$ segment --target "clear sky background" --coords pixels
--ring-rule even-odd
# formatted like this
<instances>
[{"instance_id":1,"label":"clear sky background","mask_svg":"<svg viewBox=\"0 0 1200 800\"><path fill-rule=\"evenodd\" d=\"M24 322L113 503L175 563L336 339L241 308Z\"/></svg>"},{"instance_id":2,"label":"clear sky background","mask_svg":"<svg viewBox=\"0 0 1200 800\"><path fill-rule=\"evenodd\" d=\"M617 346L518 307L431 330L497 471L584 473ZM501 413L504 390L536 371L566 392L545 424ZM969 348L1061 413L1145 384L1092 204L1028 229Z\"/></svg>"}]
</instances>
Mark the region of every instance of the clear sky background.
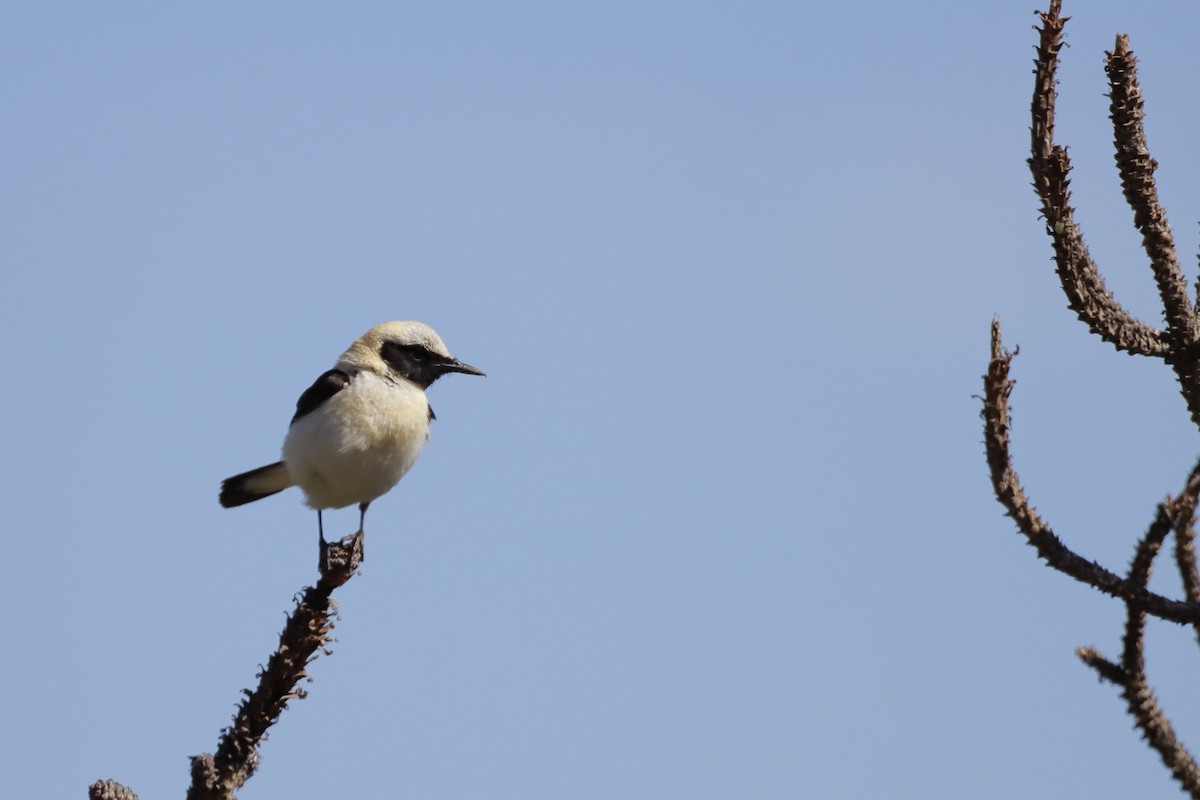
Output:
<instances>
[{"instance_id":1,"label":"clear sky background","mask_svg":"<svg viewBox=\"0 0 1200 800\"><path fill-rule=\"evenodd\" d=\"M0 765L7 797L83 797L89 781L112 776L149 798L182 797L190 755L210 750L276 639L295 592L315 579L316 521L296 491L230 511L215 502L221 478L275 459L298 394L369 326L388 319L423 319L487 379L448 376L430 391L438 418L426 455L397 489L370 509L365 570L339 594L335 654L312 665L311 695L286 711L243 798L972 798L1176 796L1174 782L1133 731L1119 698L1072 655L1079 644L1117 655L1124 607L1041 567L989 494L977 408L992 316L1000 314L1015 360L1015 456L1032 498L1060 535L1084 554L1122 570L1161 497L1180 488L1200 444L1166 366L1118 355L1072 318L1058 287L1025 164L1035 20L1029 0L980 3L615 2L513 3L8 4L0 16L0 89L3 390L6 630L0 685ZM1200 201L1195 3L1070 2L1059 124L1075 160L1074 198L1090 245L1118 298L1153 323L1162 316L1112 165L1102 58L1118 31L1131 34L1148 97L1149 138L1185 266L1194 271ZM1186 630L1157 625L1149 641L1150 676L1187 741L1200 747L1196 649ZM353 509L326 515L332 533L355 529Z\"/></svg>"}]
</instances>

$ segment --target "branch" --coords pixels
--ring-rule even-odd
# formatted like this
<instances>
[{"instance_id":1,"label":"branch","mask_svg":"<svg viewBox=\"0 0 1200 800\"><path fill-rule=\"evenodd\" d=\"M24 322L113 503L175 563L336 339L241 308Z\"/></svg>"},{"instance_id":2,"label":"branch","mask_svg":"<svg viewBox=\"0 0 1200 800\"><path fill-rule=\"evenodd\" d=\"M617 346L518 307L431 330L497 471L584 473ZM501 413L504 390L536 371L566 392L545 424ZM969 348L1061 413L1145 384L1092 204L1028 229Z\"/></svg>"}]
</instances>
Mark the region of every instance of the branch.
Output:
<instances>
[{"instance_id":1,"label":"branch","mask_svg":"<svg viewBox=\"0 0 1200 800\"><path fill-rule=\"evenodd\" d=\"M298 684L309 677L307 666L322 652L328 653L337 605L331 598L333 590L347 581L355 574L363 559L363 538L360 532L332 544L321 543L319 570L321 576L316 585L305 589L297 606L288 619L280 638L280 645L259 675L259 683L255 691L244 690L245 695L231 726L223 731L215 755L204 754L192 757L192 782L187 795L188 800L231 800L238 789L251 777L259 762L258 749L270 726L276 722L290 700L303 698L307 693Z\"/></svg>"},{"instance_id":2,"label":"branch","mask_svg":"<svg viewBox=\"0 0 1200 800\"><path fill-rule=\"evenodd\" d=\"M96 782L89 787L88 794L89 800L138 800L137 796L131 789L111 780L104 780Z\"/></svg>"},{"instance_id":3,"label":"branch","mask_svg":"<svg viewBox=\"0 0 1200 800\"><path fill-rule=\"evenodd\" d=\"M1129 46L1129 36L1118 34L1113 51L1106 53L1106 67L1110 88L1110 115L1113 123L1115 155L1125 199L1134 213L1134 223L1142 236L1143 246L1149 258L1162 303L1171 343L1171 352L1167 359L1175 370L1193 422L1200 426L1200 320L1197 313L1200 301L1194 306L1188 295L1187 282L1180 265L1172 232L1158 197L1154 174L1158 164L1150 155L1144 128L1144 104L1137 76L1136 59Z\"/></svg>"},{"instance_id":4,"label":"branch","mask_svg":"<svg viewBox=\"0 0 1200 800\"><path fill-rule=\"evenodd\" d=\"M1092 332L1126 352L1162 357L1175 371L1193 422L1200 427L1200 281L1193 306L1165 212L1159 201L1154 174L1158 164L1150 157L1144 129L1144 104L1128 37L1120 34L1106 61L1116 161L1125 199L1132 210L1158 289L1167 325L1165 332L1143 323L1119 305L1107 289L1085 245L1070 202L1069 178L1070 164L1066 149L1053 142L1057 68L1066 18L1061 16L1061 0L1051 0L1049 11L1041 14L1032 105L1030 169L1055 252L1056 269L1071 308ZM1120 665L1111 661L1092 647L1077 648L1077 656L1104 680L1119 686L1135 724L1185 791L1200 800L1200 767L1179 740L1149 686L1145 670L1144 639L1147 614L1193 625L1200 640L1200 588L1194 528L1200 485L1200 461L1192 468L1182 493L1159 504L1153 522L1139 542L1125 579L1068 549L1042 520L1025 495L1011 461L1009 399L1014 383L1008 376L1013 355L1002 348L999 321L993 319L990 363L984 379L985 445L994 492L1023 535L1048 565L1125 602L1127 615ZM1153 563L1171 531L1176 535L1175 555L1188 603L1172 600L1148 590Z\"/></svg>"},{"instance_id":5,"label":"branch","mask_svg":"<svg viewBox=\"0 0 1200 800\"><path fill-rule=\"evenodd\" d=\"M1143 735L1185 790L1194 797L1200 797L1200 768L1187 750L1179 741L1148 683L1145 671L1144 649L1145 613L1128 603L1122 658L1122 666L1126 679L1122 692L1129 711ZM1194 469L1182 494L1174 501L1169 498L1159 506L1155 522L1139 543L1129 574L1129 579L1143 586L1148 583L1153 562L1167 534L1182 519L1190 520L1195 510L1196 492L1200 486L1197 469Z\"/></svg>"},{"instance_id":6,"label":"branch","mask_svg":"<svg viewBox=\"0 0 1200 800\"><path fill-rule=\"evenodd\" d=\"M991 331L991 359L984 380L983 411L985 448L994 492L1028 542L1049 566L1104 593L1123 600L1154 616L1178 623L1200 623L1200 605L1171 599L1149 591L1144 584L1123 578L1095 562L1083 558L1065 546L1038 514L1026 496L1011 460L1009 431L1011 426L1008 401L1014 382L1008 378L1013 353L1003 350L999 320L994 318ZM1200 462L1191 473L1200 482Z\"/></svg>"},{"instance_id":7,"label":"branch","mask_svg":"<svg viewBox=\"0 0 1200 800\"><path fill-rule=\"evenodd\" d=\"M1175 559L1180 575L1186 597L1190 603L1200 603L1200 574L1197 567L1197 556L1195 544L1196 533L1195 528L1195 508L1189 515L1181 515L1175 522ZM1200 642L1200 623L1194 623L1198 642Z\"/></svg>"},{"instance_id":8,"label":"branch","mask_svg":"<svg viewBox=\"0 0 1200 800\"><path fill-rule=\"evenodd\" d=\"M1134 213L1134 224L1142 235L1144 249L1148 255L1163 305L1168 328L1177 347L1186 347L1196 342L1196 312L1189 299L1187 283L1179 263L1172 232L1158 197L1154 173L1158 165L1150 155L1144 129L1144 104L1137 76L1135 56L1130 49L1128 35L1117 35L1114 50L1106 53L1106 67L1110 88L1110 116L1113 124L1115 156L1125 199Z\"/></svg>"},{"instance_id":9,"label":"branch","mask_svg":"<svg viewBox=\"0 0 1200 800\"><path fill-rule=\"evenodd\" d=\"M1130 714L1149 745L1159 753L1161 759L1184 790L1194 798L1200 798L1200 767L1176 735L1170 722L1163 713L1147 681L1142 650L1146 614L1129 604L1123 658L1126 681L1121 690Z\"/></svg>"},{"instance_id":10,"label":"branch","mask_svg":"<svg viewBox=\"0 0 1200 800\"><path fill-rule=\"evenodd\" d=\"M1069 174L1071 167L1066 149L1054 143L1054 122L1056 98L1056 73L1064 23L1069 18L1061 17L1061 0L1052 0L1049 12L1040 14L1042 24L1035 62L1035 86L1031 106L1031 156L1028 162L1046 226L1055 250L1056 270L1070 307L1091 331L1121 350L1134 354L1166 358L1171 341L1169 334L1137 319L1119 304L1108 290L1087 248L1070 203Z\"/></svg>"},{"instance_id":11,"label":"branch","mask_svg":"<svg viewBox=\"0 0 1200 800\"><path fill-rule=\"evenodd\" d=\"M1120 687L1129 712L1146 740L1159 754L1161 759L1184 789L1194 798L1200 798L1200 769L1191 755L1178 739L1149 685L1145 671L1144 648L1146 612L1127 602L1127 619L1121 664L1115 665L1093 648L1079 648L1075 653L1104 679ZM1190 527L1200 489L1200 463L1190 473L1183 492L1173 500L1169 497L1158 506L1156 516L1145 536L1139 541L1127 580L1144 588L1148 584L1153 561L1167 535L1181 526Z\"/></svg>"},{"instance_id":12,"label":"branch","mask_svg":"<svg viewBox=\"0 0 1200 800\"><path fill-rule=\"evenodd\" d=\"M1175 531L1176 539L1175 556L1186 596L1190 602L1200 603L1200 574L1197 569L1197 557L1195 545L1196 532L1194 526L1195 520L1194 513L1192 518L1178 521Z\"/></svg>"},{"instance_id":13,"label":"branch","mask_svg":"<svg viewBox=\"0 0 1200 800\"><path fill-rule=\"evenodd\" d=\"M1078 647L1075 654L1088 666L1095 670L1100 678L1120 687L1124 687L1126 680L1125 674L1121 666L1109 660L1093 647Z\"/></svg>"}]
</instances>

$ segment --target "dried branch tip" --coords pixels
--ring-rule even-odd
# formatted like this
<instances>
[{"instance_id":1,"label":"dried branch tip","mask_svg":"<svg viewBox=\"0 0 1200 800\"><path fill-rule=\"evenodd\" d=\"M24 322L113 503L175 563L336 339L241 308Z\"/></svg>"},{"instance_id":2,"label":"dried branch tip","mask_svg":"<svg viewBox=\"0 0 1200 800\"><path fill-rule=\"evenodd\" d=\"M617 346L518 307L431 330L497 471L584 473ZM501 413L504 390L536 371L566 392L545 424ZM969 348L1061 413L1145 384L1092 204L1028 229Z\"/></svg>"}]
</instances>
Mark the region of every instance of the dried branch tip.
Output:
<instances>
[{"instance_id":1,"label":"dried branch tip","mask_svg":"<svg viewBox=\"0 0 1200 800\"><path fill-rule=\"evenodd\" d=\"M89 787L88 794L89 800L138 800L137 795L130 789L115 781L109 780L96 781Z\"/></svg>"},{"instance_id":2,"label":"dried branch tip","mask_svg":"<svg viewBox=\"0 0 1200 800\"><path fill-rule=\"evenodd\" d=\"M321 582L332 589L341 586L355 574L361 565L364 555L364 536L362 530L331 544L321 539L318 566L321 577Z\"/></svg>"}]
</instances>

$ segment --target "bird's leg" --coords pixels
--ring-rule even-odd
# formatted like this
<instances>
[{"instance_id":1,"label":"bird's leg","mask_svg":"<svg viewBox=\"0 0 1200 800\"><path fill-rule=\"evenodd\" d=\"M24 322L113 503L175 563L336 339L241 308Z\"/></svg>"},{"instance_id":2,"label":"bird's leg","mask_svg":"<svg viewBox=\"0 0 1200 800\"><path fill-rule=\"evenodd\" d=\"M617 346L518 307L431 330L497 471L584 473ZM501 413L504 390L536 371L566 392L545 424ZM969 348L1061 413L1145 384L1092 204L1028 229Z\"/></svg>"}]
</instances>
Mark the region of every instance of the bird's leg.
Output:
<instances>
[{"instance_id":1,"label":"bird's leg","mask_svg":"<svg viewBox=\"0 0 1200 800\"><path fill-rule=\"evenodd\" d=\"M360 511L360 526L358 532L362 533L364 528L365 513L370 503L369 501L359 505Z\"/></svg>"},{"instance_id":2,"label":"bird's leg","mask_svg":"<svg viewBox=\"0 0 1200 800\"><path fill-rule=\"evenodd\" d=\"M320 541L323 545L325 542L323 531L322 511L318 508L318 515L319 535Z\"/></svg>"}]
</instances>

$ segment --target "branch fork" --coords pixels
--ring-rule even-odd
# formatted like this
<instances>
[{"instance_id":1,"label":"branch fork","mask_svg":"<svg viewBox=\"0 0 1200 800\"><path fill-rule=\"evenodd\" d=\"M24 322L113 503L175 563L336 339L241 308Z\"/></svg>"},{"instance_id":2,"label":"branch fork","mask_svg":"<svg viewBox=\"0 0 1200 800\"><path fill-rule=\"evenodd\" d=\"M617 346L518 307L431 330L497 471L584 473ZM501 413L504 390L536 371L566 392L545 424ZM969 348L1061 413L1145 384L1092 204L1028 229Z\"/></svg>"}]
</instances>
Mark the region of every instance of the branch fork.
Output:
<instances>
[{"instance_id":1,"label":"branch fork","mask_svg":"<svg viewBox=\"0 0 1200 800\"><path fill-rule=\"evenodd\" d=\"M1031 107L1031 153L1028 163L1054 253L1057 274L1069 306L1090 331L1122 352L1161 359L1173 369L1193 423L1200 427L1200 300L1192 301L1179 261L1174 237L1158 197L1155 176L1158 164L1150 155L1144 128L1144 101L1128 36L1119 35L1106 58L1115 159L1125 200L1131 209L1161 299L1165 330L1138 319L1112 297L1086 245L1070 201L1069 175L1072 168L1066 148L1054 142L1056 75L1066 19L1061 14L1061 0L1051 0L1049 11L1040 14ZM1145 671L1144 634L1147 616L1193 626L1200 642L1200 575L1197 571L1195 520L1200 487L1200 461L1192 468L1180 493L1161 502L1145 534L1139 540L1130 566L1122 575L1078 554L1057 537L1026 496L1011 459L1009 398L1015 384L1009 374L1014 354L1003 347L999 320L992 320L991 356L984 380L983 410L985 449L993 490L1020 532L1042 560L1056 570L1122 601L1127 609L1121 660L1114 662L1092 647L1077 648L1076 655L1104 681L1118 686L1136 726L1186 792L1200 800L1200 766L1178 738L1150 688ZM1175 565L1184 587L1185 599L1168 598L1147 588L1153 563L1170 535L1175 539Z\"/></svg>"}]
</instances>

